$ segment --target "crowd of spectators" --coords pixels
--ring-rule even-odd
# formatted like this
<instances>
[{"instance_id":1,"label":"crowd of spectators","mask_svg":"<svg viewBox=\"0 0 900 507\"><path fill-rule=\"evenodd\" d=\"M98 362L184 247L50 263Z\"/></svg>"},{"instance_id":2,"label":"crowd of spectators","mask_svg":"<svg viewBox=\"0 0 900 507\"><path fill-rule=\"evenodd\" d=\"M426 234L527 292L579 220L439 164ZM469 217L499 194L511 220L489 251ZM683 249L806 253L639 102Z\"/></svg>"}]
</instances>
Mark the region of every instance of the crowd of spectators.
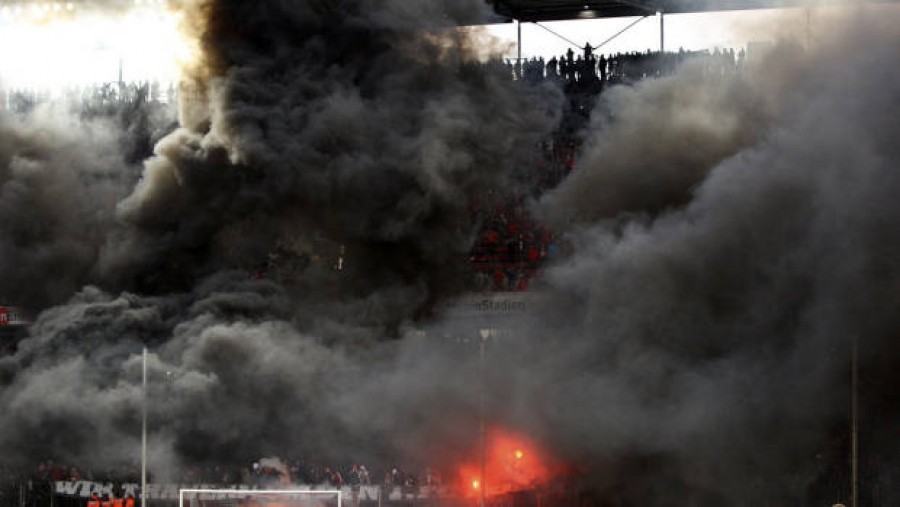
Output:
<instances>
[{"instance_id":1,"label":"crowd of spectators","mask_svg":"<svg viewBox=\"0 0 900 507\"><path fill-rule=\"evenodd\" d=\"M529 210L530 204L546 191L555 187L575 169L577 156L580 149L580 140L560 130L554 137L542 143L535 149L532 163L528 170L519 174L519 183L515 190L501 189L488 189L472 204L471 212L476 223L481 224L481 228L469 255L469 262L474 274L473 290L484 292L526 291L539 272L541 265L559 255L561 246L560 236L535 220Z\"/></svg>"},{"instance_id":2,"label":"crowd of spectators","mask_svg":"<svg viewBox=\"0 0 900 507\"><path fill-rule=\"evenodd\" d=\"M700 62L703 69L712 75L722 75L740 70L746 58L744 50L732 50L625 53L606 55L594 53L594 48L587 44L578 55L571 49L558 58L534 58L518 61L496 59L485 62L466 63L525 82L553 81L562 85L569 99L557 133L534 149L533 164L519 172L520 185L513 189L485 189L470 207L470 220L482 226L467 257L472 275L469 288L479 292L528 290L543 264L559 254L561 244L559 236L533 219L528 210L529 203L546 191L555 187L575 168L580 146L579 132L587 120L594 100L607 86L631 83L641 79L666 75L688 60ZM58 93L58 97L85 116L121 116L128 122L141 115L134 112L145 106L167 107L177 102L179 94L194 94L189 88L145 82L141 83L106 83L94 86L73 87ZM305 254L280 243L258 266L252 268L254 276L275 278L284 282L297 281L311 263L326 263L335 270L343 269L345 254L342 246L323 243ZM53 99L47 93L33 90L0 90L0 109L26 113L42 101ZM131 128L122 146L130 161L138 161L151 152L151 134ZM0 340L0 356L13 352L15 340Z\"/></svg>"},{"instance_id":3,"label":"crowd of spectators","mask_svg":"<svg viewBox=\"0 0 900 507\"><path fill-rule=\"evenodd\" d=\"M422 486L437 487L442 486L442 474L434 468L426 467L420 470L403 469L395 465L382 465L372 468L357 463L325 464L300 459L282 460L275 458L264 458L240 465L229 466L218 464L190 467L159 480L164 483L210 487L247 487L253 489L283 489L287 485L303 485L358 490L363 486L376 486L386 495L397 492L407 495L418 495ZM79 481L84 480L113 485L112 497L124 497L121 484L140 484L140 469L133 465L97 470L66 465L48 459L39 463L29 476L21 476L0 470L0 506L33 507L44 507L51 504L55 483L61 481Z\"/></svg>"},{"instance_id":4,"label":"crowd of spectators","mask_svg":"<svg viewBox=\"0 0 900 507\"><path fill-rule=\"evenodd\" d=\"M39 104L52 102L66 105L81 115L104 111L110 108L139 101L160 104L176 104L179 93L174 84L165 84L158 82L106 82L87 85L74 85L59 89L24 88L0 89L0 111L5 110L17 113L29 113Z\"/></svg>"},{"instance_id":5,"label":"crowd of spectators","mask_svg":"<svg viewBox=\"0 0 900 507\"><path fill-rule=\"evenodd\" d=\"M474 290L479 291L522 291L527 290L531 281L536 275L542 262L556 255L558 249L556 236L549 230L536 222L527 211L525 198L519 195L504 196L488 191L485 200L474 205L473 213L479 216L483 226L471 251L469 260L474 273Z\"/></svg>"},{"instance_id":6,"label":"crowd of spectators","mask_svg":"<svg viewBox=\"0 0 900 507\"><path fill-rule=\"evenodd\" d=\"M688 61L700 62L705 71L713 75L736 71L744 65L746 54L743 48L736 52L731 48L695 51L660 52L656 51L615 53L607 55L594 53L594 48L587 44L578 54L571 48L558 58L554 56L546 60L542 57L533 57L529 59L493 59L481 64L491 70L500 72L511 79L532 82L550 80L565 84L567 91L592 91L588 85L606 83L610 84L631 83L642 79L669 75L679 66Z\"/></svg>"},{"instance_id":7,"label":"crowd of spectators","mask_svg":"<svg viewBox=\"0 0 900 507\"><path fill-rule=\"evenodd\" d=\"M364 487L377 487L382 498L398 494L401 498L412 499L434 493L466 496L466 492L454 489L452 483L443 481L441 472L429 466L416 471L405 470L393 465L380 465L372 467L357 463L325 465L301 459L282 460L277 458L264 458L232 466L214 465L186 468L174 477L164 479L159 483L216 488L245 487L252 489L285 489L293 485L319 486L328 489L349 488L352 493ZM47 460L39 463L29 476L13 476L10 472L0 469L0 507L45 507L50 504L65 507L82 507L90 500L84 497L70 498L54 498L54 482L84 480L113 485L112 493L102 497L121 498L127 495L119 486L126 483L139 484L140 476L137 466L127 466L99 471L86 469L83 473L79 468ZM580 477L576 472L556 476L525 490L512 490L498 496L496 500L513 501L513 505L532 505L536 498L551 505L566 505L577 500ZM849 497L850 471L845 463L835 462L819 471L818 476L809 478L806 494L810 504L827 506ZM870 457L860 462L860 481L865 485L860 494L866 505L881 506L893 505L892 500L897 498L898 491L893 482L885 479L894 475L895 470L886 470L886 463ZM761 487L760 494L765 495L765 488ZM747 478L751 483L757 479Z\"/></svg>"},{"instance_id":8,"label":"crowd of spectators","mask_svg":"<svg viewBox=\"0 0 900 507\"><path fill-rule=\"evenodd\" d=\"M263 458L237 465L212 464L186 467L163 481L184 484L240 485L273 489L278 484L327 485L337 487L352 485L380 485L388 488L423 485L436 486L441 484L441 473L432 467L425 467L421 470L404 469L397 466L384 464L373 468L357 463L326 464L302 459ZM38 463L33 473L27 477L18 477L35 483L47 482L87 480L104 483L140 483L140 469L138 465L124 465L112 468L95 469L88 467L83 469L47 459Z\"/></svg>"},{"instance_id":9,"label":"crowd of spectators","mask_svg":"<svg viewBox=\"0 0 900 507\"><path fill-rule=\"evenodd\" d=\"M559 237L534 221L528 212L528 202L554 187L574 169L580 145L579 132L587 120L595 98L606 87L669 74L679 65L689 60L700 61L710 74L723 74L739 69L743 64L745 53L731 50L661 52L598 54L588 43L580 51L569 50L559 57L525 59L518 61L496 59L485 62L470 62L463 65L477 66L489 72L497 72L511 79L531 83L549 80L561 84L569 99L556 134L535 149L534 164L519 175L525 183L524 189L486 189L471 207L471 219L482 226L468 257L473 274L471 288L476 291L516 291L527 290L543 262L555 256L559 250ZM83 116L112 115L128 104L171 104L176 102L178 94L192 94L190 89L155 83L107 83L91 87L71 88L61 93L67 102L80 109ZM308 253L300 254L279 244L253 271L256 277L271 277L288 282L297 280L310 263L322 258L336 270L343 269L344 252ZM16 111L27 111L43 99L37 91L6 91L6 108ZM128 153L135 153L135 159L151 150L141 140L128 139Z\"/></svg>"},{"instance_id":10,"label":"crowd of spectators","mask_svg":"<svg viewBox=\"0 0 900 507\"><path fill-rule=\"evenodd\" d=\"M534 164L521 174L525 190L487 189L472 207L475 222L483 225L468 258L474 274L473 289L477 291L526 291L544 262L558 255L561 243L557 234L536 222L528 212L528 203L561 182L575 168L581 145L580 131L587 121L596 97L607 87L670 74L678 66L690 60L699 63L702 70L710 75L722 75L740 70L746 56L744 51L722 50L689 52L682 50L675 52L620 53L609 55L596 54L590 45L586 45L578 56L571 48L559 58L534 58L518 61L493 59L479 64L491 72L497 72L511 79L531 83L548 80L560 84L569 99L559 127L553 137L540 145L535 151Z\"/></svg>"}]
</instances>

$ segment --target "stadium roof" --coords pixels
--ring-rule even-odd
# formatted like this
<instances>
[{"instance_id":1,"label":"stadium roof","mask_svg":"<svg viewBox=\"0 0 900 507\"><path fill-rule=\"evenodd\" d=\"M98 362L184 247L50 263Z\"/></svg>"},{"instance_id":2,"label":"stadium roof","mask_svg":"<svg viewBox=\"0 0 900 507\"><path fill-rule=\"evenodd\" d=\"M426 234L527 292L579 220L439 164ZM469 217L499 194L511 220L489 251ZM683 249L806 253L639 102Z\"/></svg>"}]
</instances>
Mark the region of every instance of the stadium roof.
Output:
<instances>
[{"instance_id":1,"label":"stadium roof","mask_svg":"<svg viewBox=\"0 0 900 507\"><path fill-rule=\"evenodd\" d=\"M488 0L494 7L495 12L503 18L529 22L631 16L642 16L658 12L669 13L689 13L790 7L807 7L841 3L841 0L576 0ZM880 0L880 3L894 1L898 0Z\"/></svg>"}]
</instances>

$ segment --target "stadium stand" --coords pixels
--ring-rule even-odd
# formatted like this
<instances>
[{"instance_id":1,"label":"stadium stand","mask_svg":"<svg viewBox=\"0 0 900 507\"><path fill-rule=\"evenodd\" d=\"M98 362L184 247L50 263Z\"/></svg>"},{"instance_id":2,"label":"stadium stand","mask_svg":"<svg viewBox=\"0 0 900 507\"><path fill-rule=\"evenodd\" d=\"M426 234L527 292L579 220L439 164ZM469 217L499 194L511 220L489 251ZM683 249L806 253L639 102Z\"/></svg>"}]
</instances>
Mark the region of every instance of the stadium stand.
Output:
<instances>
[{"instance_id":1,"label":"stadium stand","mask_svg":"<svg viewBox=\"0 0 900 507\"><path fill-rule=\"evenodd\" d=\"M552 137L535 147L522 147L533 151L531 169L520 175L523 183L514 191L497 188L485 188L469 209L472 222L482 224L467 258L472 274L471 287L475 292L526 291L542 265L560 251L559 237L528 215L527 202L559 184L576 167L581 141L576 133L587 117L585 111L605 88L665 74L686 57L713 59L717 55L657 54L580 55L577 59L571 53L549 62L534 59L518 64L496 60L465 64L477 66L483 72L498 72L527 86L546 81L558 84L570 99L559 129ZM421 486L437 487L442 484L441 473L430 467L415 470L392 463L377 464L369 467L351 463L327 464L291 458L283 469L261 466L258 461L238 466L215 464L188 468L177 473L177 482L182 484L235 485L257 488L270 488L279 484L326 485L336 487L357 483L413 497ZM44 101L59 101L83 117L123 118L139 109L168 110L178 99L178 90L151 83L104 83L96 86L69 90L64 94L53 96L32 90L0 90L4 108L16 114L27 114ZM59 495L57 483L133 484L140 480L137 466L110 468L82 463L65 464L46 459L38 464L30 476L22 477L0 470L0 506L33 507L49 505L51 500L59 507L84 506L89 497ZM254 271L257 275L289 282L313 260L293 251L288 244L280 243ZM0 345L0 355L13 354L23 326L6 327L5 339ZM343 251L322 241L316 253L339 269ZM136 160L150 153L149 139L134 139L128 156ZM107 497L123 497L126 491L114 487Z\"/></svg>"}]
</instances>

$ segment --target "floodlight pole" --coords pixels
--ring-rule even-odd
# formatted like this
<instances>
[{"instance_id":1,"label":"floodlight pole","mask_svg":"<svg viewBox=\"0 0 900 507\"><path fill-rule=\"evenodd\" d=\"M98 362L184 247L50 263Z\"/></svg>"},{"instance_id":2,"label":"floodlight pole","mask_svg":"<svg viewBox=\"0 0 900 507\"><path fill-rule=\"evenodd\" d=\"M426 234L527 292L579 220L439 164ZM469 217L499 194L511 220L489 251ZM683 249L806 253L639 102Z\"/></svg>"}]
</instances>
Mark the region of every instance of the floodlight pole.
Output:
<instances>
[{"instance_id":1,"label":"floodlight pole","mask_svg":"<svg viewBox=\"0 0 900 507\"><path fill-rule=\"evenodd\" d=\"M142 416L141 471L141 507L146 507L147 487L147 476L146 472L147 456L147 368L147 348L143 347L143 367L142 390Z\"/></svg>"},{"instance_id":2,"label":"floodlight pole","mask_svg":"<svg viewBox=\"0 0 900 507\"><path fill-rule=\"evenodd\" d=\"M521 66L522 58L522 36L521 21L517 20L517 60Z\"/></svg>"},{"instance_id":3,"label":"floodlight pole","mask_svg":"<svg viewBox=\"0 0 900 507\"><path fill-rule=\"evenodd\" d=\"M858 337L855 333L851 338L852 342L851 363L851 503L851 507L858 507L858 495L859 477L858 454L859 449L858 442L858 423L859 415L858 404L859 406L858 393L859 376L858 369L859 356L858 347Z\"/></svg>"},{"instance_id":4,"label":"floodlight pole","mask_svg":"<svg viewBox=\"0 0 900 507\"><path fill-rule=\"evenodd\" d=\"M485 353L485 348L487 340L490 335L490 329L481 329L479 332L480 336L479 357L479 430L480 464L479 503L480 507L485 507L486 503L485 499L486 493L486 464L485 441L485 385L484 381Z\"/></svg>"},{"instance_id":5,"label":"floodlight pole","mask_svg":"<svg viewBox=\"0 0 900 507\"><path fill-rule=\"evenodd\" d=\"M660 39L660 53L663 54L665 50L664 37L664 12L660 10L657 13L659 17Z\"/></svg>"}]
</instances>

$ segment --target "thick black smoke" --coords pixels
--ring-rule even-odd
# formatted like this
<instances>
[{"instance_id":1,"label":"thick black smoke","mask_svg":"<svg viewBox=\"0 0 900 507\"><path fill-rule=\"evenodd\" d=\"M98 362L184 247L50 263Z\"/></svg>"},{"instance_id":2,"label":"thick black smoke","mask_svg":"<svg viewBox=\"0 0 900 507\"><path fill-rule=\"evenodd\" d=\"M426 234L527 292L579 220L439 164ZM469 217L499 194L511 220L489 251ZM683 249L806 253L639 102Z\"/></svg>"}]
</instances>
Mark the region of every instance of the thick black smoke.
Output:
<instances>
[{"instance_id":1,"label":"thick black smoke","mask_svg":"<svg viewBox=\"0 0 900 507\"><path fill-rule=\"evenodd\" d=\"M157 143L136 184L132 175L114 196L115 209L91 196L95 186L70 198L82 206L98 206L96 213L72 212L73 227L64 228L60 199L48 201L46 223L65 230L46 239L55 242L70 232L91 247L80 262L67 258L67 284L50 298L34 299L33 308L74 293L71 303L44 312L15 357L3 359L4 401L18 409L1 423L9 461L21 463L37 455L89 456L103 448L109 461L132 461L137 406L133 355L145 343L154 347L155 370L170 373L169 393L153 397L155 470L162 475L177 461L242 460L259 453L283 450L286 442L298 449L346 457L348 442L358 442L370 454L395 444L376 434L349 434L337 415L341 392L366 380L356 349L399 336L408 322L425 314L442 297L462 290L465 258L477 226L470 209L474 197L489 188L513 185L512 171L531 159L535 144L548 136L558 120L562 94L554 87L521 87L502 75L467 64L475 55L454 26L484 14L482 2L210 2L184 4L186 28L199 40L202 56L181 93L180 126ZM40 265L21 272L22 283L9 287L9 298L23 301L26 287L44 288L48 274ZM287 288L250 278L261 265L278 280L275 264L291 264ZM92 147L74 144L79 156L116 176L123 163L103 164ZM68 157L64 145L48 144L45 156ZM88 397L83 409L59 407L61 397L78 406ZM395 356L377 347L364 357ZM81 238L95 219L96 237ZM75 178L86 172L76 165L68 167ZM39 426L41 438L22 437ZM40 189L57 183L50 173Z\"/></svg>"},{"instance_id":2,"label":"thick black smoke","mask_svg":"<svg viewBox=\"0 0 900 507\"><path fill-rule=\"evenodd\" d=\"M510 384L541 400L516 415L531 420L534 405L546 407L534 423L561 447L596 465L594 487L610 504L661 505L687 502L714 505L830 503L848 496L812 497L822 480L849 484L848 453L851 342L859 342L864 459L870 464L863 476L886 483L896 482L898 450L891 437L900 421L894 386L896 379L900 261L900 210L896 205L900 151L892 136L900 126L900 72L890 63L900 32L856 11L828 30L838 41L807 49L786 42L739 75L700 78L690 66L675 76L608 93L599 131L587 133L585 155L577 171L539 204L546 217L571 217L572 256L547 274L548 288L563 317L545 332L555 353L551 360L536 362Z\"/></svg>"},{"instance_id":3,"label":"thick black smoke","mask_svg":"<svg viewBox=\"0 0 900 507\"><path fill-rule=\"evenodd\" d=\"M143 179L118 212L133 229L110 249L106 262L112 276L136 277L129 281L146 290L168 290L175 279L190 282L229 263L240 265L264 257L276 238L309 236L311 230L332 244L345 246L353 289L363 295L395 283L412 289L408 305L415 307L457 287L473 228L466 214L474 193L487 187L506 184L513 168L525 161L531 147L548 134L558 115L559 92L550 89L513 92L509 78L460 66L474 56L452 28L460 2L208 2L196 8L204 58L196 70L196 95L186 97L184 127L157 145L156 156L147 161ZM247 243L244 230L261 240Z\"/></svg>"},{"instance_id":4,"label":"thick black smoke","mask_svg":"<svg viewBox=\"0 0 900 507\"><path fill-rule=\"evenodd\" d=\"M107 117L88 122L82 122L55 108L46 107L24 117L8 113L0 113L0 246L0 278L0 296L6 305L17 304L30 308L40 308L65 301L93 277L98 256L114 223L113 210L117 201L126 195L136 179L137 171L129 168L123 159L117 122Z\"/></svg>"}]
</instances>

